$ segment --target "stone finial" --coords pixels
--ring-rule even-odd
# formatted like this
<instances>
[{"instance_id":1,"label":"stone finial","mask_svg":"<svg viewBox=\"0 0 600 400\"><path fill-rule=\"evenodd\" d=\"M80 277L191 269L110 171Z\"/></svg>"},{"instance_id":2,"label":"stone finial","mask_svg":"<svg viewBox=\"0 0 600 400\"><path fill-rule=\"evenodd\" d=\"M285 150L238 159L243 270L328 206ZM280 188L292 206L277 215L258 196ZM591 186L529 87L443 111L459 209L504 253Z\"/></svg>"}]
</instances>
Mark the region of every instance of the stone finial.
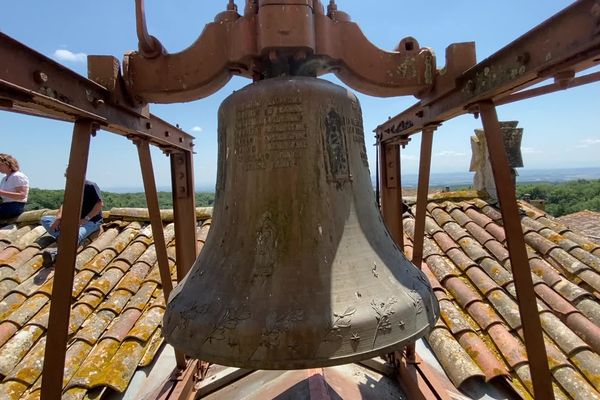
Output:
<instances>
[{"instance_id":1,"label":"stone finial","mask_svg":"<svg viewBox=\"0 0 600 400\"><path fill-rule=\"evenodd\" d=\"M477 129L474 136L471 136L472 157L470 167L470 172L475 172L474 181L474 189L478 191L485 191L493 198L497 198L496 187L489 157L489 154L484 132L483 130ZM513 183L515 182L517 173L515 168L523 167L523 163L520 146L523 133L523 128L517 128L518 121L503 121L500 125L509 164L513 178Z\"/></svg>"}]
</instances>

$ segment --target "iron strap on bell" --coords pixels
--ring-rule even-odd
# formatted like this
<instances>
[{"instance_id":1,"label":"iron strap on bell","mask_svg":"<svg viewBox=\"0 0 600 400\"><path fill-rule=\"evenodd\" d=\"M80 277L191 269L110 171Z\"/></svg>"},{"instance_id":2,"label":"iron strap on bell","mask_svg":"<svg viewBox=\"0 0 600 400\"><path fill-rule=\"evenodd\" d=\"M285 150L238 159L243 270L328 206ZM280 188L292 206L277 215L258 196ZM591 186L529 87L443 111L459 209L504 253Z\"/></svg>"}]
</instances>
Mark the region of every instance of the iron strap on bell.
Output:
<instances>
[{"instance_id":1,"label":"iron strap on bell","mask_svg":"<svg viewBox=\"0 0 600 400\"><path fill-rule=\"evenodd\" d=\"M163 331L168 342L188 355L218 364L257 369L295 369L335 365L361 360L401 348L422 336L433 326L439 314L438 304L423 273L410 263L391 238L376 206L368 167L360 106L355 96L344 88L318 78L293 76L257 81L228 97L219 109L219 144L217 189L212 226L202 252L184 281L172 291L165 315Z\"/></svg>"}]
</instances>

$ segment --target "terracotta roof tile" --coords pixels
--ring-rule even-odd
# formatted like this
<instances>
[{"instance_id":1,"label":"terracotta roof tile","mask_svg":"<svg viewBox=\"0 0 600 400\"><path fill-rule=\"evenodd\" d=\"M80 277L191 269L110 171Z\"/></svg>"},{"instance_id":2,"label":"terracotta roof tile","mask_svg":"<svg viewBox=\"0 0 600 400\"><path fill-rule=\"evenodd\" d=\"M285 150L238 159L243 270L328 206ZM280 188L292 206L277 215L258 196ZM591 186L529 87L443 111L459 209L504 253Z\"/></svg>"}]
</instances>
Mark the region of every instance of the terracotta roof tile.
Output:
<instances>
[{"instance_id":1,"label":"terracotta roof tile","mask_svg":"<svg viewBox=\"0 0 600 400\"><path fill-rule=\"evenodd\" d=\"M443 231L439 231L432 235L434 240L445 253L449 252L452 249L458 249L459 247L457 243L446 233Z\"/></svg>"},{"instance_id":2,"label":"terracotta roof tile","mask_svg":"<svg viewBox=\"0 0 600 400\"><path fill-rule=\"evenodd\" d=\"M91 388L94 378L107 364L116 352L120 346L120 341L110 338L102 338L88 355L85 361L73 376L66 386L67 389L74 387Z\"/></svg>"},{"instance_id":3,"label":"terracotta roof tile","mask_svg":"<svg viewBox=\"0 0 600 400\"><path fill-rule=\"evenodd\" d=\"M2 321L6 319L8 315L9 315L16 309L21 306L21 304L28 298L22 294L18 293L11 293L4 298L0 304L0 320Z\"/></svg>"},{"instance_id":4,"label":"terracotta roof tile","mask_svg":"<svg viewBox=\"0 0 600 400\"><path fill-rule=\"evenodd\" d=\"M4 344L0 350L0 374L7 376L12 370L30 350L31 348L42 335L45 331L38 326L31 325L27 325L16 333L13 337Z\"/></svg>"},{"instance_id":5,"label":"terracotta roof tile","mask_svg":"<svg viewBox=\"0 0 600 400\"><path fill-rule=\"evenodd\" d=\"M125 340L115 354L99 373L92 378L90 383L90 387L105 385L110 387L122 393L126 389L138 366L139 361L141 360L146 350L144 344L136 340Z\"/></svg>"},{"instance_id":6,"label":"terracotta roof tile","mask_svg":"<svg viewBox=\"0 0 600 400\"><path fill-rule=\"evenodd\" d=\"M30 325L36 325L45 329L47 329L48 323L50 304L51 303L47 303L28 323Z\"/></svg>"},{"instance_id":7,"label":"terracotta roof tile","mask_svg":"<svg viewBox=\"0 0 600 400\"><path fill-rule=\"evenodd\" d=\"M446 252L446 254L460 270L465 271L471 267L477 267L477 263L470 258L458 247L456 248L452 248Z\"/></svg>"},{"instance_id":8,"label":"terracotta roof tile","mask_svg":"<svg viewBox=\"0 0 600 400\"><path fill-rule=\"evenodd\" d=\"M158 285L154 282L144 282L138 291L130 300L127 304L125 308L127 309L132 308L142 311L150 300L155 290Z\"/></svg>"},{"instance_id":9,"label":"terracotta roof tile","mask_svg":"<svg viewBox=\"0 0 600 400\"><path fill-rule=\"evenodd\" d=\"M37 245L36 240L46 233L45 229L41 226L37 226L28 232L24 234L19 235L11 244L11 246L15 247L21 251L26 249L27 247L32 246L39 248L39 245Z\"/></svg>"},{"instance_id":10,"label":"terracotta roof tile","mask_svg":"<svg viewBox=\"0 0 600 400\"><path fill-rule=\"evenodd\" d=\"M144 355L143 356L139 363L139 366L142 367L148 366L153 361L156 354L160 348L164 341L161 329L156 329L149 340L148 340Z\"/></svg>"},{"instance_id":11,"label":"terracotta roof tile","mask_svg":"<svg viewBox=\"0 0 600 400\"><path fill-rule=\"evenodd\" d=\"M86 290L96 290L100 292L105 296L107 296L117 284L125 274L121 269L109 266L101 275L87 286Z\"/></svg>"},{"instance_id":12,"label":"terracotta roof tile","mask_svg":"<svg viewBox=\"0 0 600 400\"><path fill-rule=\"evenodd\" d=\"M579 310L589 319L596 325L600 326L600 307L597 302L591 298L584 298L579 300L576 305Z\"/></svg>"},{"instance_id":13,"label":"terracotta roof tile","mask_svg":"<svg viewBox=\"0 0 600 400\"><path fill-rule=\"evenodd\" d=\"M139 288L150 271L151 265L145 262L138 262L130 268L126 275L122 278L118 284L115 289L118 290L127 290L132 293L136 293Z\"/></svg>"},{"instance_id":14,"label":"terracotta roof tile","mask_svg":"<svg viewBox=\"0 0 600 400\"><path fill-rule=\"evenodd\" d=\"M466 380L478 377L483 378L485 375L473 360L443 324L438 324L429 334L427 338L428 342L453 383L456 387L460 387Z\"/></svg>"},{"instance_id":15,"label":"terracotta roof tile","mask_svg":"<svg viewBox=\"0 0 600 400\"><path fill-rule=\"evenodd\" d=\"M10 243L16 239L17 235L17 231L18 229L16 224L10 224L4 226L0 228L0 240L6 242L6 243ZM33 227L25 225L29 230Z\"/></svg>"},{"instance_id":16,"label":"terracotta roof tile","mask_svg":"<svg viewBox=\"0 0 600 400\"><path fill-rule=\"evenodd\" d=\"M150 245L144 252L136 261L136 264L143 263L144 263L149 267L153 266L155 262L156 264L157 259L156 250L154 245Z\"/></svg>"},{"instance_id":17,"label":"terracotta roof tile","mask_svg":"<svg viewBox=\"0 0 600 400\"><path fill-rule=\"evenodd\" d=\"M73 287L72 296L76 298L88 287L88 285L96 275L96 273L90 270L85 269L75 274Z\"/></svg>"},{"instance_id":18,"label":"terracotta roof tile","mask_svg":"<svg viewBox=\"0 0 600 400\"><path fill-rule=\"evenodd\" d=\"M500 351L492 351L489 346L495 347L490 340L490 345L486 344L477 333L470 331L458 334L458 340L460 344L484 373L487 381L501 376L505 377L510 375L506 366L502 360L497 355Z\"/></svg>"},{"instance_id":19,"label":"terracotta roof tile","mask_svg":"<svg viewBox=\"0 0 600 400\"><path fill-rule=\"evenodd\" d=\"M111 324L106 331L103 336L103 341L105 337L106 338L114 339L120 342L124 339L135 324L142 314L140 310L133 308L128 308L120 315L113 320Z\"/></svg>"},{"instance_id":20,"label":"terracotta roof tile","mask_svg":"<svg viewBox=\"0 0 600 400\"><path fill-rule=\"evenodd\" d=\"M73 340L78 340L86 342L90 345L94 345L109 325L118 314L114 313L109 310L103 309L90 315L86 320L79 331L73 336Z\"/></svg>"},{"instance_id":21,"label":"terracotta roof tile","mask_svg":"<svg viewBox=\"0 0 600 400\"><path fill-rule=\"evenodd\" d=\"M20 327L11 322L3 321L0 325L0 347L1 347L18 331Z\"/></svg>"},{"instance_id":22,"label":"terracotta roof tile","mask_svg":"<svg viewBox=\"0 0 600 400\"><path fill-rule=\"evenodd\" d=\"M575 368L570 367L566 367L553 371L553 375L565 390L570 395L577 400L600 399L600 396L588 382L588 381L577 372Z\"/></svg>"},{"instance_id":23,"label":"terracotta roof tile","mask_svg":"<svg viewBox=\"0 0 600 400\"><path fill-rule=\"evenodd\" d=\"M5 321L11 322L20 327L24 326L34 315L38 313L49 300L49 298L43 294L39 294L33 296L29 298L15 311L5 318Z\"/></svg>"},{"instance_id":24,"label":"terracotta roof tile","mask_svg":"<svg viewBox=\"0 0 600 400\"><path fill-rule=\"evenodd\" d=\"M28 385L19 381L9 380L11 381L3 382L0 386L0 398L8 400L19 400L25 391L28 389Z\"/></svg>"},{"instance_id":25,"label":"terracotta roof tile","mask_svg":"<svg viewBox=\"0 0 600 400\"><path fill-rule=\"evenodd\" d=\"M69 335L73 334L82 326L84 322L90 315L94 309L88 305L84 303L78 303L71 307L71 315L69 321Z\"/></svg>"},{"instance_id":26,"label":"terracotta roof tile","mask_svg":"<svg viewBox=\"0 0 600 400\"><path fill-rule=\"evenodd\" d=\"M125 249L113 262L113 264L116 264L120 261L125 262L125 266L119 267L125 272L144 252L148 246L147 244L139 240L135 240L135 241L125 248ZM113 265L111 266L117 266Z\"/></svg>"},{"instance_id":27,"label":"terracotta roof tile","mask_svg":"<svg viewBox=\"0 0 600 400\"><path fill-rule=\"evenodd\" d=\"M17 365L5 379L5 381L9 381L13 380L27 383L29 385L33 385L38 379L42 372L44 349L46 341L45 336L37 342L33 348Z\"/></svg>"},{"instance_id":28,"label":"terracotta roof tile","mask_svg":"<svg viewBox=\"0 0 600 400\"><path fill-rule=\"evenodd\" d=\"M11 245L0 252L0 263L6 265L10 265L6 263L13 257L20 252L20 249L16 247ZM13 266L11 268L14 270Z\"/></svg>"},{"instance_id":29,"label":"terracotta roof tile","mask_svg":"<svg viewBox=\"0 0 600 400\"><path fill-rule=\"evenodd\" d=\"M105 249L99 253L91 260L85 264L80 268L83 270L88 270L98 274L116 257L117 253L114 249Z\"/></svg>"},{"instance_id":30,"label":"terracotta roof tile","mask_svg":"<svg viewBox=\"0 0 600 400\"><path fill-rule=\"evenodd\" d=\"M579 212L560 217L552 221L553 223L561 225L566 229L571 229L575 232L570 232L570 234L583 238L590 245L585 249L591 252L600 245L600 213L588 210L584 210ZM573 240L579 243L574 237Z\"/></svg>"},{"instance_id":31,"label":"terracotta roof tile","mask_svg":"<svg viewBox=\"0 0 600 400\"><path fill-rule=\"evenodd\" d=\"M164 308L156 306L146 310L136 322L134 327L127 333L127 338L134 338L141 342L147 342L155 331L160 325L162 321L162 317L164 313Z\"/></svg>"},{"instance_id":32,"label":"terracotta roof tile","mask_svg":"<svg viewBox=\"0 0 600 400\"><path fill-rule=\"evenodd\" d=\"M522 336L521 322L509 257L500 213L496 207L480 199L456 203L448 202L427 206L433 217L427 219L424 243L425 264L423 269L430 280L440 304L445 328L438 325L438 335L451 335L489 377L494 376L493 369L500 371L497 376L509 374L531 392L531 377ZM600 370L600 296L596 257L583 243L590 242L580 235L575 241L572 232L538 211L525 208L521 216L540 317L545 335L545 343L553 377L556 398L594 398L598 397ZM404 226L408 239L413 237L414 223L407 221L411 216L405 215ZM493 367L485 367L485 361L495 362ZM483 351L488 352L484 358L478 359Z\"/></svg>"},{"instance_id":33,"label":"terracotta roof tile","mask_svg":"<svg viewBox=\"0 0 600 400\"><path fill-rule=\"evenodd\" d=\"M116 314L120 314L121 312L132 297L132 292L128 290L113 290L108 298L107 298L98 306L97 310L109 310Z\"/></svg>"}]
</instances>

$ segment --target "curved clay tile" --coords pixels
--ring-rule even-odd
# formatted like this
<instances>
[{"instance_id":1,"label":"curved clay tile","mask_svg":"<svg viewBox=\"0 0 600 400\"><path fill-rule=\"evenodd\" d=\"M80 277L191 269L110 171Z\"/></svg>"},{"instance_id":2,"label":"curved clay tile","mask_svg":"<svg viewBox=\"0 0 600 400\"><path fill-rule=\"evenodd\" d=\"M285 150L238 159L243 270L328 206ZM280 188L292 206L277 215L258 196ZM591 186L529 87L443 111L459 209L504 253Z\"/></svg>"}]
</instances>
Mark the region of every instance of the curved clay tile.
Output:
<instances>
[{"instance_id":1,"label":"curved clay tile","mask_svg":"<svg viewBox=\"0 0 600 400\"><path fill-rule=\"evenodd\" d=\"M44 330L38 326L28 325L16 333L11 339L0 348L0 374L5 376L9 374L12 370L29 351L32 347L43 334Z\"/></svg>"},{"instance_id":2,"label":"curved clay tile","mask_svg":"<svg viewBox=\"0 0 600 400\"><path fill-rule=\"evenodd\" d=\"M120 314L128 303L132 296L132 292L128 290L120 289L114 289L111 293L109 297L104 300L98 307L96 311L108 310L112 312L116 315Z\"/></svg>"},{"instance_id":3,"label":"curved clay tile","mask_svg":"<svg viewBox=\"0 0 600 400\"><path fill-rule=\"evenodd\" d=\"M91 346L95 345L108 326L115 318L117 314L105 309L106 310L100 310L91 314L87 320L83 324L81 329L73 336L73 341L83 341Z\"/></svg>"},{"instance_id":4,"label":"curved clay tile","mask_svg":"<svg viewBox=\"0 0 600 400\"><path fill-rule=\"evenodd\" d=\"M161 347L164 342L164 338L163 338L161 329L157 328L150 338L146 347L146 350L143 356L138 365L141 367L145 367L149 365L153 361L155 356Z\"/></svg>"},{"instance_id":5,"label":"curved clay tile","mask_svg":"<svg viewBox=\"0 0 600 400\"><path fill-rule=\"evenodd\" d=\"M107 364L91 379L90 387L105 386L110 387L119 392L124 392L135 372L141 359L146 351L145 343L140 342L137 340L125 340L117 351Z\"/></svg>"},{"instance_id":6,"label":"curved clay tile","mask_svg":"<svg viewBox=\"0 0 600 400\"><path fill-rule=\"evenodd\" d=\"M116 352L120 346L120 341L110 338L102 338L87 356L84 363L81 364L80 368L76 371L64 389L68 389L74 387L81 387L89 389L93 379L100 369L103 368Z\"/></svg>"},{"instance_id":7,"label":"curved clay tile","mask_svg":"<svg viewBox=\"0 0 600 400\"><path fill-rule=\"evenodd\" d=\"M144 282L140 288L134 296L130 300L125 307L126 310L130 308L136 309L141 312L146 306L151 299L154 292L157 286L156 282Z\"/></svg>"},{"instance_id":8,"label":"curved clay tile","mask_svg":"<svg viewBox=\"0 0 600 400\"><path fill-rule=\"evenodd\" d=\"M43 360L46 340L43 336L35 345L32 349L17 365L5 379L5 381L14 380L24 382L32 386L38 379L41 376L43 363L40 361Z\"/></svg>"},{"instance_id":9,"label":"curved clay tile","mask_svg":"<svg viewBox=\"0 0 600 400\"><path fill-rule=\"evenodd\" d=\"M476 378L484 379L485 375L468 354L447 329L443 323L438 323L427 336L427 341L443 367L453 384L458 388L468 380Z\"/></svg>"},{"instance_id":10,"label":"curved clay tile","mask_svg":"<svg viewBox=\"0 0 600 400\"><path fill-rule=\"evenodd\" d=\"M50 299L46 296L42 294L38 294L28 298L21 306L8 316L4 319L8 322L11 322L20 327L22 327L48 303Z\"/></svg>"}]
</instances>

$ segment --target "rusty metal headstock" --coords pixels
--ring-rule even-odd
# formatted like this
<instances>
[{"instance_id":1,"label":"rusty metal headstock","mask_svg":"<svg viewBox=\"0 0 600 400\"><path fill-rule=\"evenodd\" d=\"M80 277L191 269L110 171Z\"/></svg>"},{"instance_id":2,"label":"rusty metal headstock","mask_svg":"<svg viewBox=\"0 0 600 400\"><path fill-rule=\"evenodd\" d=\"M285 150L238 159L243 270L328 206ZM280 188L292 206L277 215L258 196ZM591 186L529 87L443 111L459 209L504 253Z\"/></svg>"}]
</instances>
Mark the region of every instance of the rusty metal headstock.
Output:
<instances>
[{"instance_id":1,"label":"rusty metal headstock","mask_svg":"<svg viewBox=\"0 0 600 400\"><path fill-rule=\"evenodd\" d=\"M419 95L432 87L436 72L435 56L430 49L420 47L417 41L410 37L403 39L394 52L383 51L368 41L356 23L352 22L349 15L339 10L333 0L325 8L320 0L246 0L243 15L239 14L235 1L229 0L225 11L218 14L211 23L207 24L198 39L188 48L178 53L169 54L155 37L149 35L146 29L143 0L136 0L137 24L139 51L126 54L124 61L124 74L126 90L140 103L167 103L191 101L208 96L224 86L234 74L256 80L285 75L317 76L332 72L342 81L355 90L370 95L383 97L405 95Z\"/></svg>"}]
</instances>

